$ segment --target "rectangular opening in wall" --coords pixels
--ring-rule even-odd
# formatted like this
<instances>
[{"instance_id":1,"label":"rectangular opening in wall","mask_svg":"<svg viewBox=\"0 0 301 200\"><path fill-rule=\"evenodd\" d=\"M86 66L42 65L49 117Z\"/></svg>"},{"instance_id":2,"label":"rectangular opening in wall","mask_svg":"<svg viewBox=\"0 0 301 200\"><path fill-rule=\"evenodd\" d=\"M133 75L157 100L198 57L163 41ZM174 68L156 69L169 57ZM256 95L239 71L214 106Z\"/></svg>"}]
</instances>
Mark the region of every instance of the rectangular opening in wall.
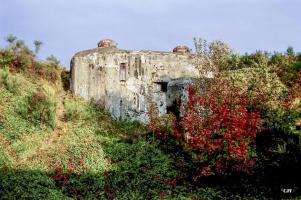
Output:
<instances>
[{"instance_id":1,"label":"rectangular opening in wall","mask_svg":"<svg viewBox=\"0 0 301 200\"><path fill-rule=\"evenodd\" d=\"M141 110L140 105L140 95L136 93L135 94L134 92L133 97L132 109L137 112L140 112L140 108Z\"/></svg>"},{"instance_id":2,"label":"rectangular opening in wall","mask_svg":"<svg viewBox=\"0 0 301 200\"><path fill-rule=\"evenodd\" d=\"M136 101L135 106L136 104L136 111L139 112L140 110L140 99L138 94L135 94Z\"/></svg>"},{"instance_id":3,"label":"rectangular opening in wall","mask_svg":"<svg viewBox=\"0 0 301 200\"><path fill-rule=\"evenodd\" d=\"M120 63L119 77L120 81L126 81L126 63Z\"/></svg>"},{"instance_id":4,"label":"rectangular opening in wall","mask_svg":"<svg viewBox=\"0 0 301 200\"><path fill-rule=\"evenodd\" d=\"M141 59L140 57L136 57L135 60L135 69L138 70L138 74L141 75L142 74Z\"/></svg>"},{"instance_id":5,"label":"rectangular opening in wall","mask_svg":"<svg viewBox=\"0 0 301 200\"><path fill-rule=\"evenodd\" d=\"M90 63L89 66L89 68L94 69L94 64Z\"/></svg>"},{"instance_id":6,"label":"rectangular opening in wall","mask_svg":"<svg viewBox=\"0 0 301 200\"><path fill-rule=\"evenodd\" d=\"M167 90L168 82L162 82L164 81L160 82L153 82L160 86L160 91L163 92L167 92Z\"/></svg>"}]
</instances>

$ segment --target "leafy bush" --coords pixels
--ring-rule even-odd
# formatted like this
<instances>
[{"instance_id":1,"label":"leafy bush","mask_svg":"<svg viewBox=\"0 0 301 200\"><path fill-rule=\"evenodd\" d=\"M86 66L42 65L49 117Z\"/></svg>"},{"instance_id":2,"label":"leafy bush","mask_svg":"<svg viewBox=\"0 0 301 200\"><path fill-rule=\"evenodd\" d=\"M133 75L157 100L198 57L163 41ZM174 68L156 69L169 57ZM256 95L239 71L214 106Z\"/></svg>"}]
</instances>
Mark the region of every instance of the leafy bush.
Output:
<instances>
[{"instance_id":1,"label":"leafy bush","mask_svg":"<svg viewBox=\"0 0 301 200\"><path fill-rule=\"evenodd\" d=\"M273 170L286 169L286 171L290 171L292 173L298 173L296 166L301 166L300 158L301 154L300 142L301 136L301 130L297 128L297 121L301 119L301 112L292 106L292 103L289 96L288 99L282 100L276 107L270 108L265 107L265 110L262 110L262 120L264 128L257 139L256 143L257 147L257 152L260 157L261 164L262 164L261 168L269 170L273 167ZM294 179L294 175L292 175L290 179Z\"/></svg>"},{"instance_id":2,"label":"leafy bush","mask_svg":"<svg viewBox=\"0 0 301 200\"><path fill-rule=\"evenodd\" d=\"M175 127L176 119L174 115L170 113L162 116L159 116L153 113L150 114L151 118L149 125L149 128L156 134L157 138L159 138L162 140L171 140L173 137L173 135Z\"/></svg>"},{"instance_id":3,"label":"leafy bush","mask_svg":"<svg viewBox=\"0 0 301 200\"><path fill-rule=\"evenodd\" d=\"M181 129L176 130L176 136L180 138L186 148L193 152L197 160L205 165L200 171L200 175L211 175L211 167L217 169L228 168L227 163L232 165L241 163L245 164L248 159L253 158L250 154L253 150L253 144L260 127L260 114L249 109L250 100L247 93L243 92L228 81L219 77L214 80L206 83L206 87L205 91L201 92L196 88L191 87L189 90L189 99L185 107L184 116L179 122Z\"/></svg>"},{"instance_id":4,"label":"leafy bush","mask_svg":"<svg viewBox=\"0 0 301 200\"><path fill-rule=\"evenodd\" d=\"M0 69L0 86L3 85L4 85L5 88L9 91L14 94L18 93L19 89L18 83L15 77L11 77L9 72L8 68L3 69L5 70Z\"/></svg>"},{"instance_id":5,"label":"leafy bush","mask_svg":"<svg viewBox=\"0 0 301 200\"><path fill-rule=\"evenodd\" d=\"M34 61L34 55L30 49L26 46L23 40L17 40L17 37L15 40L11 40L9 41L9 45L6 49L1 49L0 54L0 64L3 64L3 67L9 67L10 71L14 72L31 71Z\"/></svg>"},{"instance_id":6,"label":"leafy bush","mask_svg":"<svg viewBox=\"0 0 301 200\"><path fill-rule=\"evenodd\" d=\"M44 62L36 61L34 53L25 45L24 41L20 40L13 36L8 37L9 46L4 49L0 49L0 68L8 67L11 72L21 72L35 77L44 79L54 83L60 79L60 73L61 69L59 67L59 61L54 62L50 58L49 62ZM36 41L39 42L41 41Z\"/></svg>"},{"instance_id":7,"label":"leafy bush","mask_svg":"<svg viewBox=\"0 0 301 200\"><path fill-rule=\"evenodd\" d=\"M56 190L55 182L50 179L52 178L45 176L45 172L38 171L28 171L30 172L20 170L16 170L8 169L5 168L0 170L0 193L1 199L60 199L65 198L60 191Z\"/></svg>"},{"instance_id":8,"label":"leafy bush","mask_svg":"<svg viewBox=\"0 0 301 200\"><path fill-rule=\"evenodd\" d=\"M276 108L267 109L264 111L263 120L265 128L269 130L276 130L284 132L282 133L292 134L296 134L301 136L301 131L297 129L296 124L297 120L301 118L301 114L295 110L285 106L280 106Z\"/></svg>"},{"instance_id":9,"label":"leafy bush","mask_svg":"<svg viewBox=\"0 0 301 200\"><path fill-rule=\"evenodd\" d=\"M96 199L102 195L100 192L104 186L104 176L100 173L95 174L89 173L84 174L82 173L78 174L73 172L73 167L80 167L71 161L67 164L68 169L64 169L64 168L60 166L58 162L55 162L53 169L50 170L47 175L54 181L57 189L62 191L65 195L77 199ZM78 164L82 165L83 163Z\"/></svg>"},{"instance_id":10,"label":"leafy bush","mask_svg":"<svg viewBox=\"0 0 301 200\"><path fill-rule=\"evenodd\" d=\"M243 68L264 68L268 67L269 59L269 53L267 52L257 51L254 53L242 55L240 59L240 63L239 65Z\"/></svg>"},{"instance_id":11,"label":"leafy bush","mask_svg":"<svg viewBox=\"0 0 301 200\"><path fill-rule=\"evenodd\" d=\"M4 142L1 141L1 137L0 139L0 171L3 167L4 168L10 165L12 162L13 161L8 154L7 149L6 150L3 146L5 145L1 144Z\"/></svg>"},{"instance_id":12,"label":"leafy bush","mask_svg":"<svg viewBox=\"0 0 301 200\"><path fill-rule=\"evenodd\" d=\"M26 98L22 105L21 104L19 110L21 114L21 115L27 119L31 120L32 122L44 124L53 128L55 127L56 109L56 103L53 95L54 95L52 91L48 88L38 87L38 89L34 92L26 97Z\"/></svg>"},{"instance_id":13,"label":"leafy bush","mask_svg":"<svg viewBox=\"0 0 301 200\"><path fill-rule=\"evenodd\" d=\"M15 54L11 51L6 50L4 49L0 49L0 68L9 68L13 62L15 58Z\"/></svg>"},{"instance_id":14,"label":"leafy bush","mask_svg":"<svg viewBox=\"0 0 301 200\"><path fill-rule=\"evenodd\" d=\"M89 115L88 107L81 101L81 99L74 97L76 98L72 98L70 95L68 98L65 98L64 103L64 110L65 108L64 118L68 121L74 121L84 119L86 119Z\"/></svg>"},{"instance_id":15,"label":"leafy bush","mask_svg":"<svg viewBox=\"0 0 301 200\"><path fill-rule=\"evenodd\" d=\"M241 90L228 80L221 77L218 77L213 80L208 80L205 83L205 91L200 91L199 86L191 86L189 89L189 97L184 109L183 117L179 120L178 125L174 125L174 135L180 142L200 164L201 168L199 172L200 177L213 174L212 169L219 170L235 167L240 164L246 165L254 163L250 160L252 157L253 145L258 131L260 130L260 113L250 110L251 99L249 98L248 93ZM157 132L164 131L160 126L156 126L152 129ZM170 134L165 132L160 133L166 134Z\"/></svg>"},{"instance_id":16,"label":"leafy bush","mask_svg":"<svg viewBox=\"0 0 301 200\"><path fill-rule=\"evenodd\" d=\"M70 72L66 70L62 70L61 75L61 79L64 90L67 91L70 89L70 81L71 77L70 76Z\"/></svg>"},{"instance_id":17,"label":"leafy bush","mask_svg":"<svg viewBox=\"0 0 301 200\"><path fill-rule=\"evenodd\" d=\"M60 62L54 55L51 55L47 57L46 60L50 63L56 66L57 66L61 63Z\"/></svg>"},{"instance_id":18,"label":"leafy bush","mask_svg":"<svg viewBox=\"0 0 301 200\"><path fill-rule=\"evenodd\" d=\"M249 96L253 101L257 107L261 106L265 106L267 105L272 106L278 101L285 98L288 94L288 90L286 86L282 83L275 73L271 73L268 69L256 68L251 68L249 69L242 69L222 72L221 74L222 78L227 79L232 82L237 87L242 91L247 91Z\"/></svg>"},{"instance_id":19,"label":"leafy bush","mask_svg":"<svg viewBox=\"0 0 301 200\"><path fill-rule=\"evenodd\" d=\"M258 174L268 185L275 194L281 195L279 191L279 186L285 185L291 188L295 189L299 187L300 183L300 179L298 175L296 175L300 173L301 163L300 133L300 129L298 134L291 134L291 127L287 128L286 122L288 122L287 118L282 120L285 122L277 121L281 119L279 117L271 124L276 126L271 126L265 129L258 135L256 143L256 152L258 156L257 168ZM294 191L293 195L300 198L300 191Z\"/></svg>"},{"instance_id":20,"label":"leafy bush","mask_svg":"<svg viewBox=\"0 0 301 200\"><path fill-rule=\"evenodd\" d=\"M235 54L233 54L229 56L224 58L220 64L219 63L218 68L222 71L234 70L246 68L267 68L269 65L269 53L260 51L256 51L255 53L241 55Z\"/></svg>"},{"instance_id":21,"label":"leafy bush","mask_svg":"<svg viewBox=\"0 0 301 200\"><path fill-rule=\"evenodd\" d=\"M280 66L277 70L276 68L276 72L281 79L282 82L291 87L292 85L293 87L294 83L299 79L298 74L301 70L301 59L297 61L296 61L291 64L287 66Z\"/></svg>"},{"instance_id":22,"label":"leafy bush","mask_svg":"<svg viewBox=\"0 0 301 200\"><path fill-rule=\"evenodd\" d=\"M44 79L50 82L54 83L59 80L60 80L59 70L57 65L55 65L47 63L40 62L36 62L34 63L34 67L32 73L32 74L36 75L40 78Z\"/></svg>"},{"instance_id":23,"label":"leafy bush","mask_svg":"<svg viewBox=\"0 0 301 200\"><path fill-rule=\"evenodd\" d=\"M117 197L124 198L129 194L135 194L136 197L151 198L158 197L159 192L162 191L172 189L172 187L169 183L176 178L178 173L172 164L172 160L159 149L157 143L148 141L141 139L137 140L133 139L131 143L121 142L110 145L105 152L112 157L111 158L113 165L111 171L107 172L107 183L113 188L123 188L122 191L117 191Z\"/></svg>"},{"instance_id":24,"label":"leafy bush","mask_svg":"<svg viewBox=\"0 0 301 200\"><path fill-rule=\"evenodd\" d=\"M227 61L229 57L235 56L237 54L234 54L232 49L229 46L229 45L224 42L220 40L216 40L209 43L208 43L206 39L198 38L194 38L194 42L196 53L196 64L201 70L200 72L204 73L205 77L207 73L216 73L221 67L226 65L226 61Z\"/></svg>"},{"instance_id":25,"label":"leafy bush","mask_svg":"<svg viewBox=\"0 0 301 200\"><path fill-rule=\"evenodd\" d=\"M241 69L254 68L263 69L269 70L269 72L274 72L279 78L282 83L288 87L292 87L298 80L298 75L301 71L301 54L295 54L292 48L288 48L287 53L280 53L274 52L276 53L271 54L267 52L258 51L254 53L250 54L240 55L233 54L229 56L223 58L222 61L217 66L221 71L225 71Z\"/></svg>"},{"instance_id":26,"label":"leafy bush","mask_svg":"<svg viewBox=\"0 0 301 200\"><path fill-rule=\"evenodd\" d=\"M70 95L68 95L64 100L64 107L65 111L64 116L65 120L69 121L73 121L88 120L92 118L96 118L100 116L101 114L101 112L99 112L99 108L91 103L90 105L82 99L78 97Z\"/></svg>"}]
</instances>

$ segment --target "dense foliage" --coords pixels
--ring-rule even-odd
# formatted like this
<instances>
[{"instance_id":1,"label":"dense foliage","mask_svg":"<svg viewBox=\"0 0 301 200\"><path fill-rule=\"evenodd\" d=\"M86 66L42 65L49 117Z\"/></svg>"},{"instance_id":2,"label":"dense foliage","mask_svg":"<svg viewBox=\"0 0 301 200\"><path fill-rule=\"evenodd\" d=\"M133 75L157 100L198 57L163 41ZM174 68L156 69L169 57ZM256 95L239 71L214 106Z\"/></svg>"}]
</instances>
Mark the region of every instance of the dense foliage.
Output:
<instances>
[{"instance_id":1,"label":"dense foliage","mask_svg":"<svg viewBox=\"0 0 301 200\"><path fill-rule=\"evenodd\" d=\"M59 80L61 68L59 68L59 63L55 57L51 56L48 62L42 62L35 59L37 55L32 52L25 44L23 40L18 40L14 35L9 35L6 39L9 45L5 48L0 48L0 68L8 68L12 72L20 72L34 76L37 78L41 78L50 81L54 83ZM35 47L35 52L38 52L42 43L39 41L34 41Z\"/></svg>"},{"instance_id":2,"label":"dense foliage","mask_svg":"<svg viewBox=\"0 0 301 200\"><path fill-rule=\"evenodd\" d=\"M211 168L220 169L226 168L229 163L234 166L234 163L245 163L250 160L251 152L254 151L253 147L256 135L260 129L260 113L248 110L250 102L248 95L240 90L228 81L218 77L214 83L207 83L205 91L200 91L196 88L191 86L189 89L189 97L182 118L179 123L181 129L176 130L176 136L180 138L184 143L185 147L197 154L196 158L206 165L200 171L200 175L206 175L211 173Z\"/></svg>"},{"instance_id":3,"label":"dense foliage","mask_svg":"<svg viewBox=\"0 0 301 200\"><path fill-rule=\"evenodd\" d=\"M255 181L260 177L262 186L266 188L269 194L281 195L279 185L288 185L296 189L301 182L295 175L299 173L298 169L301 165L300 131L301 107L301 81L300 54L295 54L292 48L288 49L286 53L277 53L271 54L259 51L253 54L238 55L233 53L226 44L218 41L207 44L206 40L195 40L198 54L207 60L203 65L209 63L214 69L218 68L220 72L212 79L204 79L189 87L187 100L183 102L179 101L179 106L184 106L181 118L176 120L171 114L160 117L152 117L149 126L160 140L165 144L171 145L173 150L181 148L186 157L186 162L189 163L192 175L190 176L192 180L205 180L201 177L219 177L230 176L240 177L242 173L248 173ZM286 176L281 176L285 171L289 171ZM296 196L300 191L295 191ZM272 179L277 180L276 184Z\"/></svg>"}]
</instances>

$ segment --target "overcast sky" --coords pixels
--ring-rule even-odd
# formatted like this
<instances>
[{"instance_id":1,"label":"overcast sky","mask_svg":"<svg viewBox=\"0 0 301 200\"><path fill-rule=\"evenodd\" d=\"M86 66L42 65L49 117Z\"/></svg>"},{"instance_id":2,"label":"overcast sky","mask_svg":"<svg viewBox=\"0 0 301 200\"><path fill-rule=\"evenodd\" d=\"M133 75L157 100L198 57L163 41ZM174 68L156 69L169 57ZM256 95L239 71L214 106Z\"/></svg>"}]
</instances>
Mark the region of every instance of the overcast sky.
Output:
<instances>
[{"instance_id":1,"label":"overcast sky","mask_svg":"<svg viewBox=\"0 0 301 200\"><path fill-rule=\"evenodd\" d=\"M99 40L106 38L110 38L118 42L118 48L138 50L144 49L170 51L178 44L184 44L193 49L193 37L201 37L211 41L217 39L223 40L239 53L252 52L258 49L272 51L285 51L288 46L293 46L296 51L301 51L301 0L0 0L0 47L6 46L4 39L8 34L14 34L32 47L32 40L40 40L44 43L39 56L42 59L51 54L58 58L65 67L69 68L69 64L72 57L78 51L96 47Z\"/></svg>"}]
</instances>

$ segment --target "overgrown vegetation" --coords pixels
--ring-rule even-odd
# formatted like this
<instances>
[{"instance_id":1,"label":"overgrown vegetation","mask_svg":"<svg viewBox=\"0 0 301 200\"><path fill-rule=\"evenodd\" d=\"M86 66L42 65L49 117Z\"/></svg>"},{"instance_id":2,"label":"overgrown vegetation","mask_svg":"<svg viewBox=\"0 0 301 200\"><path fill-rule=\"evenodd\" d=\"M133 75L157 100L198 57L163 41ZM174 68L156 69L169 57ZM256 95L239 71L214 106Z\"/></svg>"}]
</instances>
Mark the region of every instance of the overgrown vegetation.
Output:
<instances>
[{"instance_id":1,"label":"overgrown vegetation","mask_svg":"<svg viewBox=\"0 0 301 200\"><path fill-rule=\"evenodd\" d=\"M209 179L230 177L236 180L233 186L239 183L242 192L245 184L256 188L255 184L260 184L266 191L266 196L275 198L281 196L281 186L294 188L294 195L300 195L299 185L300 181L297 175L301 166L301 154L300 141L301 133L300 126L301 112L300 108L301 70L299 66L300 54L295 54L292 48L288 48L286 54L277 53L271 54L258 52L241 56L233 53L227 45L218 41L207 44L206 40L195 39L197 52L205 61L203 65L211 65L211 69L219 71L213 79L201 79L199 83L190 86L182 115L183 117L177 120L171 117L152 118L150 127L164 143L174 141L172 145L176 149L180 148L188 154L187 158L191 171L191 179L203 181ZM262 195L255 189L247 192L253 195ZM244 179L248 176L252 179L249 183ZM166 119L171 119L167 123Z\"/></svg>"},{"instance_id":2,"label":"overgrown vegetation","mask_svg":"<svg viewBox=\"0 0 301 200\"><path fill-rule=\"evenodd\" d=\"M58 67L59 62L57 60L53 55L49 57L49 62L41 62L35 60L36 55L26 46L23 40L18 40L14 35L9 35L6 39L9 45L5 48L0 48L0 64L1 68L7 67L10 71L15 73L18 72L22 72L23 74L30 75L33 77L50 81L50 82L54 83L60 79L60 74L62 69ZM41 48L42 42L38 41L34 41L36 54L39 50Z\"/></svg>"},{"instance_id":3,"label":"overgrown vegetation","mask_svg":"<svg viewBox=\"0 0 301 200\"><path fill-rule=\"evenodd\" d=\"M22 41L11 35L7 38L8 46L0 50L0 199L253 199L300 198L300 184L298 174L301 167L300 132L300 98L301 75L299 66L300 56L290 49L285 53L270 54L257 52L250 55L237 55L225 44L219 41L211 44L206 51L206 42L199 40L197 47L202 49L198 51L207 65L216 69L219 73L216 78L203 80L190 88L182 119L177 119L171 114L161 117L153 117L149 128L135 121L113 120L104 110L69 93L69 73L58 66L59 61L52 59L48 62L36 61L36 56ZM41 49L42 42L35 41L35 54ZM293 188L292 194L284 194L281 189Z\"/></svg>"}]
</instances>

